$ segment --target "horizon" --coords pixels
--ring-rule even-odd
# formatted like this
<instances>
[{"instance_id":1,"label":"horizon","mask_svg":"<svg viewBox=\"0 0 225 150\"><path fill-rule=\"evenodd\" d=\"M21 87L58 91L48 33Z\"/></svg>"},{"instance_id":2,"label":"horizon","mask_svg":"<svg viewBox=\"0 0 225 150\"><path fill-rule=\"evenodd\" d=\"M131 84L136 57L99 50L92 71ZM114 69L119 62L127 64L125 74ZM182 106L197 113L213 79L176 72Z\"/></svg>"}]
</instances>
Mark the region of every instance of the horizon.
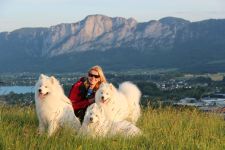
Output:
<instances>
[{"instance_id":1,"label":"horizon","mask_svg":"<svg viewBox=\"0 0 225 150\"><path fill-rule=\"evenodd\" d=\"M88 0L41 0L37 1L33 0L14 0L10 1L4 0L0 2L0 7L1 11L0 16L1 19L0 24L0 32L9 32L13 31L17 29L24 28L48 27L63 23L75 23L83 19L87 16L91 15L98 14L104 15L110 17L122 17L127 19L132 17L139 22L146 22L152 20L158 20L162 18L169 17L175 17L184 19L193 22L210 19L225 19L225 1L221 0L198 0L197 2L193 0L172 0L169 2L165 2L162 0L156 2L152 0L144 0L140 1L134 0L126 0L122 1L114 0L115 1L110 0L106 1L102 0L86 1Z\"/></svg>"}]
</instances>

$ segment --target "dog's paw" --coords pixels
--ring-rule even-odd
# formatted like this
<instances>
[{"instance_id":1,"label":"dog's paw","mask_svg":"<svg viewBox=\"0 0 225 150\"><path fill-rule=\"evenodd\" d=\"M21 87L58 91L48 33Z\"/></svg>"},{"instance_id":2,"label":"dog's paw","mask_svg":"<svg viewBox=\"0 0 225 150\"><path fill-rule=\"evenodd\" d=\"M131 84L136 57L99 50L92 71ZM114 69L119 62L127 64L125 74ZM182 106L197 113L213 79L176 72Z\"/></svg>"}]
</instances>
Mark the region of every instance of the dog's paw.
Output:
<instances>
[{"instance_id":1,"label":"dog's paw","mask_svg":"<svg viewBox=\"0 0 225 150\"><path fill-rule=\"evenodd\" d=\"M39 135L43 135L44 134L44 130L38 129L37 128L36 134Z\"/></svg>"}]
</instances>

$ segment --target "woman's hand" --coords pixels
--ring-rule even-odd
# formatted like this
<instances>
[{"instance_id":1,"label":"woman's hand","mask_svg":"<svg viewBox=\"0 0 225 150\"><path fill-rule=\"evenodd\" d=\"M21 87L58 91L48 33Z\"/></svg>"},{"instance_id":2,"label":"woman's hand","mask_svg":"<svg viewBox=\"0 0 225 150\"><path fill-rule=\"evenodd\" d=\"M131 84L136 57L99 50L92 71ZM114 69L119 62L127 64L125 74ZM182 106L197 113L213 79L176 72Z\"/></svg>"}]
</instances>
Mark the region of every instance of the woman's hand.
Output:
<instances>
[{"instance_id":1,"label":"woman's hand","mask_svg":"<svg viewBox=\"0 0 225 150\"><path fill-rule=\"evenodd\" d=\"M94 103L95 102L95 98L92 98L88 100L90 104L91 103Z\"/></svg>"}]
</instances>

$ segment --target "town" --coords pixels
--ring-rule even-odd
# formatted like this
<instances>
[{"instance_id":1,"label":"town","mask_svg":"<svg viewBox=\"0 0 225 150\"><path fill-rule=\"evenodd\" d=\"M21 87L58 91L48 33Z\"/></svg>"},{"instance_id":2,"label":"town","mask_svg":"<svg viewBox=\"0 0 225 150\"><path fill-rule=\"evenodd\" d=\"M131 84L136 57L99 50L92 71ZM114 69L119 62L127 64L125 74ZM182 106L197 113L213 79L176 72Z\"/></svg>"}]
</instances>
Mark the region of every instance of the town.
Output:
<instances>
[{"instance_id":1,"label":"town","mask_svg":"<svg viewBox=\"0 0 225 150\"><path fill-rule=\"evenodd\" d=\"M186 106L195 106L207 111L211 110L224 109L225 105L225 86L225 82L224 73L216 73L212 74L206 73L199 74L193 73L184 73L169 71L164 72L162 71L131 71L129 72L106 72L106 76L109 82L113 83L116 87L120 83L124 81L131 81L138 85L138 86L142 92L142 98L141 102L144 107L150 105L153 107L157 107L161 105ZM0 91L4 91L4 86L34 86L40 74L38 73L21 73L9 74L5 73L0 75ZM34 103L34 94L32 90L30 91L32 92L19 94L15 92L11 92L4 95L0 95L0 102L7 104L21 104L26 105ZM76 73L53 73L48 75L53 75L59 80L63 87L66 95L68 95L70 89L73 83L75 83L80 77L85 76L85 73L78 72Z\"/></svg>"}]
</instances>

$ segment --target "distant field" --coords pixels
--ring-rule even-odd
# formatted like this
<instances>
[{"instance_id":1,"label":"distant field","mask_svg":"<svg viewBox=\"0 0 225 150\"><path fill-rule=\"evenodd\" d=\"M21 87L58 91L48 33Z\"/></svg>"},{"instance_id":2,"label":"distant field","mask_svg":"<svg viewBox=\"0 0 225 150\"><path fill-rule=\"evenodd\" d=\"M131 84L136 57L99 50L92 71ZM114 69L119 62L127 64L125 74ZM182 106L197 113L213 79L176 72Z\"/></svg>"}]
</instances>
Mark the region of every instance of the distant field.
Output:
<instances>
[{"instance_id":1,"label":"distant field","mask_svg":"<svg viewBox=\"0 0 225 150\"><path fill-rule=\"evenodd\" d=\"M188 79L196 77L202 77L209 78L213 81L222 81L225 75L225 73L210 73L212 74L208 73L206 74L198 74L200 75L186 74L183 76L187 79Z\"/></svg>"},{"instance_id":2,"label":"distant field","mask_svg":"<svg viewBox=\"0 0 225 150\"><path fill-rule=\"evenodd\" d=\"M0 106L0 149L15 149L19 150L32 149L85 149L97 150L102 149L113 149L117 150L122 149L163 149L202 149L225 150L225 122L222 117L212 114L202 113L195 109L182 109L168 108L152 109L150 108L143 110L142 116L137 125L144 132L143 136L127 139L120 137L116 137L105 139L98 139L82 138L76 135L73 135L69 130L62 130L52 137L48 139L46 135L38 135L36 132L38 124L34 108L30 107L6 106Z\"/></svg>"}]
</instances>

